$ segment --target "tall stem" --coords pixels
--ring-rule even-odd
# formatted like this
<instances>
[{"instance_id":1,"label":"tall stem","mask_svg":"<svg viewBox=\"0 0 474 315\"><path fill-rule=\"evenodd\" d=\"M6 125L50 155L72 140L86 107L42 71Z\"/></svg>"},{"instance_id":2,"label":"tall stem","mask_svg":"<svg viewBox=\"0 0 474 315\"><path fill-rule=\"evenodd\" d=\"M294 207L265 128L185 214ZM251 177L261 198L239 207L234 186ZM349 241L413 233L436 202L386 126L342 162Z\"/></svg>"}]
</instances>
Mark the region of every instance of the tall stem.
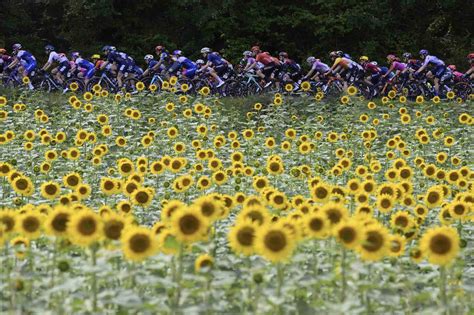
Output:
<instances>
[{"instance_id":1,"label":"tall stem","mask_svg":"<svg viewBox=\"0 0 474 315\"><path fill-rule=\"evenodd\" d=\"M343 246L342 250L341 265L341 278L342 282L341 289L341 301L342 303L345 299L347 282L346 279L346 257L347 253L345 248Z\"/></svg>"},{"instance_id":2,"label":"tall stem","mask_svg":"<svg viewBox=\"0 0 474 315\"><path fill-rule=\"evenodd\" d=\"M95 268L96 268L97 263L97 259L96 252L97 254L97 249L94 245L92 246L91 247L91 256L93 269L91 276L92 303L93 308L93 312L97 312L97 277Z\"/></svg>"},{"instance_id":3,"label":"tall stem","mask_svg":"<svg viewBox=\"0 0 474 315\"><path fill-rule=\"evenodd\" d=\"M439 283L440 287L440 297L443 307L443 314L449 314L449 307L447 298L446 279L447 278L446 269L444 266L441 266L439 270L440 274L440 279Z\"/></svg>"}]
</instances>

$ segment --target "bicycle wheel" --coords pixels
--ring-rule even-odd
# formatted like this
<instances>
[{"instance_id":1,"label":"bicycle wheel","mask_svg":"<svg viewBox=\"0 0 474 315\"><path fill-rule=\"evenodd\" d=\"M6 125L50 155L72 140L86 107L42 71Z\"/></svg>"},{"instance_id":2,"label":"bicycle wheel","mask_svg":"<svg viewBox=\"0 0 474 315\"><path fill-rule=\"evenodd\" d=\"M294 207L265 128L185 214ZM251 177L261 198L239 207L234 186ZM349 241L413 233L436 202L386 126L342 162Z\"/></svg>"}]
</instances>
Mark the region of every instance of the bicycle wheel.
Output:
<instances>
[{"instance_id":1,"label":"bicycle wheel","mask_svg":"<svg viewBox=\"0 0 474 315\"><path fill-rule=\"evenodd\" d=\"M123 83L123 88L124 88L126 92L130 93L135 94L139 92L137 88L137 83L141 81L137 78L130 77L130 78L125 79ZM145 87L146 89L146 84Z\"/></svg>"},{"instance_id":2,"label":"bicycle wheel","mask_svg":"<svg viewBox=\"0 0 474 315\"><path fill-rule=\"evenodd\" d=\"M456 95L456 96L461 98L464 100L466 100L469 96L471 94L472 90L471 86L466 82L457 82L453 87L453 91Z\"/></svg>"},{"instance_id":3,"label":"bicycle wheel","mask_svg":"<svg viewBox=\"0 0 474 315\"><path fill-rule=\"evenodd\" d=\"M371 88L367 83L363 82L355 82L354 85L358 90L358 95L360 95L364 97L364 98L368 100L372 99L374 94L372 89Z\"/></svg>"},{"instance_id":4,"label":"bicycle wheel","mask_svg":"<svg viewBox=\"0 0 474 315\"><path fill-rule=\"evenodd\" d=\"M38 84L35 88L36 89L47 92L51 92L53 87L52 86L51 82L46 78L43 78Z\"/></svg>"},{"instance_id":5,"label":"bicycle wheel","mask_svg":"<svg viewBox=\"0 0 474 315\"><path fill-rule=\"evenodd\" d=\"M88 83L86 87L86 91L93 91L93 87L97 85L98 86L100 86L102 90L105 90L110 91L111 89L108 83L100 77L93 77Z\"/></svg>"},{"instance_id":6,"label":"bicycle wheel","mask_svg":"<svg viewBox=\"0 0 474 315\"><path fill-rule=\"evenodd\" d=\"M81 92L81 93L85 92L85 84L83 80L79 78L71 78L66 81L65 86L66 87L68 88L67 92L72 92L71 86L73 83L77 84L78 88L77 88L76 92Z\"/></svg>"}]
</instances>

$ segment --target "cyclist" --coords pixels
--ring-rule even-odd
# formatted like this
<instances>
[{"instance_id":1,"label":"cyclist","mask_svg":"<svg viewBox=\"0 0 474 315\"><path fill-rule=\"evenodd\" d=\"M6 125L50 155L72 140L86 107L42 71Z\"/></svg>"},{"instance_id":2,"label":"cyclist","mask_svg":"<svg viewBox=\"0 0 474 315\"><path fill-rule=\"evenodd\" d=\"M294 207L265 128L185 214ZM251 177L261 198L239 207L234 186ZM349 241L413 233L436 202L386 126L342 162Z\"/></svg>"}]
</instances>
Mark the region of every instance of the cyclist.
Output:
<instances>
[{"instance_id":1,"label":"cyclist","mask_svg":"<svg viewBox=\"0 0 474 315\"><path fill-rule=\"evenodd\" d=\"M468 71L462 76L465 78L470 78L472 81L474 78L474 53L470 53L467 57L470 67Z\"/></svg>"},{"instance_id":2,"label":"cyclist","mask_svg":"<svg viewBox=\"0 0 474 315\"><path fill-rule=\"evenodd\" d=\"M84 79L84 82L86 86L90 80L94 75L96 70L95 65L91 62L81 57L80 53L78 52L74 52L72 53L71 54L71 59L74 61L72 71L79 69L80 73L79 77Z\"/></svg>"},{"instance_id":3,"label":"cyclist","mask_svg":"<svg viewBox=\"0 0 474 315\"><path fill-rule=\"evenodd\" d=\"M423 62L422 66L415 72L415 75L418 75L430 66L434 67L434 69L429 71L426 76L429 78L434 77L434 83L435 95L439 95L439 88L440 82L442 83L450 73L447 73L447 68L444 62L440 59L433 55L429 55L429 51L423 49L418 52Z\"/></svg>"},{"instance_id":4,"label":"cyclist","mask_svg":"<svg viewBox=\"0 0 474 315\"><path fill-rule=\"evenodd\" d=\"M47 71L55 62L59 65L53 69L51 73L58 83L62 85L64 81L67 74L71 68L69 61L65 54L56 52L54 46L50 45L45 45L45 52L48 56L48 59L44 66L41 69L41 71Z\"/></svg>"},{"instance_id":5,"label":"cyclist","mask_svg":"<svg viewBox=\"0 0 474 315\"><path fill-rule=\"evenodd\" d=\"M152 74L154 71L152 70L154 67L158 62L159 61L155 60L153 55L149 54L147 54L144 58L145 62L147 65L147 67L144 72L143 75L145 77Z\"/></svg>"},{"instance_id":6,"label":"cyclist","mask_svg":"<svg viewBox=\"0 0 474 315\"><path fill-rule=\"evenodd\" d=\"M132 59L126 54L122 52L118 52L114 46L104 46L102 50L107 58L107 60L100 66L100 70L104 69L110 64L115 64L115 67L111 67L112 71L116 69L117 73L117 77L118 87L122 89L123 83L123 79L126 73L132 70L134 65L130 62L134 60Z\"/></svg>"},{"instance_id":7,"label":"cyclist","mask_svg":"<svg viewBox=\"0 0 474 315\"><path fill-rule=\"evenodd\" d=\"M0 48L0 74L2 74L5 67L6 69L13 60L13 58L7 54L7 52L4 48Z\"/></svg>"},{"instance_id":8,"label":"cyclist","mask_svg":"<svg viewBox=\"0 0 474 315\"><path fill-rule=\"evenodd\" d=\"M259 71L257 71L257 75L263 80L268 81L274 79L274 74L280 64L279 59L274 58L267 52L262 52L259 46L253 46L251 49L252 55L258 63L259 62L263 64L263 68ZM269 81L266 86L270 84Z\"/></svg>"},{"instance_id":9,"label":"cyclist","mask_svg":"<svg viewBox=\"0 0 474 315\"><path fill-rule=\"evenodd\" d=\"M301 67L297 62L292 59L290 59L288 53L286 52L280 52L279 55L279 60L281 63L281 80L284 82L292 81L295 82L301 77L301 71L302 71Z\"/></svg>"},{"instance_id":10,"label":"cyclist","mask_svg":"<svg viewBox=\"0 0 474 315\"><path fill-rule=\"evenodd\" d=\"M185 69L182 72L185 77L189 79L193 79L196 73L197 69L197 68L196 64L189 59L183 56L181 50L175 50L173 53L172 60L173 58L174 62L170 68L168 70L169 73L173 73L181 69Z\"/></svg>"},{"instance_id":11,"label":"cyclist","mask_svg":"<svg viewBox=\"0 0 474 315\"><path fill-rule=\"evenodd\" d=\"M375 85L379 83L382 75L382 70L378 65L373 62L370 62L368 56L361 56L359 59L359 63L360 63L364 70L364 82L371 86Z\"/></svg>"},{"instance_id":12,"label":"cyclist","mask_svg":"<svg viewBox=\"0 0 474 315\"><path fill-rule=\"evenodd\" d=\"M166 70L166 63L170 63L171 59L170 55L167 51L164 46L160 45L159 45L155 47L156 56L157 54L158 58L157 62L152 69L152 71L157 72L161 72L165 70Z\"/></svg>"},{"instance_id":13,"label":"cyclist","mask_svg":"<svg viewBox=\"0 0 474 315\"><path fill-rule=\"evenodd\" d=\"M384 79L389 76L389 74L395 71L394 76L394 78L398 77L405 70L406 66L406 64L401 62L399 58L392 54L390 54L386 57L390 67L386 74L382 75Z\"/></svg>"},{"instance_id":14,"label":"cyclist","mask_svg":"<svg viewBox=\"0 0 474 315\"><path fill-rule=\"evenodd\" d=\"M463 80L463 73L457 71L457 69L456 65L449 65L448 68L452 73L453 75L453 79L455 83L459 82Z\"/></svg>"},{"instance_id":15,"label":"cyclist","mask_svg":"<svg viewBox=\"0 0 474 315\"><path fill-rule=\"evenodd\" d=\"M311 56L306 59L307 64L311 67L307 74L301 79L302 81L307 80L314 80L318 81L321 75L323 75L329 72L330 71L330 67L319 59L318 59L313 56Z\"/></svg>"},{"instance_id":16,"label":"cyclist","mask_svg":"<svg viewBox=\"0 0 474 315\"><path fill-rule=\"evenodd\" d=\"M342 51L334 51L330 53L330 59L334 62L330 70L325 73L328 75L332 72L339 78L343 79L344 88L347 89L347 83L352 81L357 78L358 74L363 73L363 68L357 63L348 58Z\"/></svg>"},{"instance_id":17,"label":"cyclist","mask_svg":"<svg viewBox=\"0 0 474 315\"><path fill-rule=\"evenodd\" d=\"M228 64L221 56L214 52L212 52L210 48L204 47L200 51L207 63L199 69L200 72L209 69L209 74L216 80L217 84L217 88L221 87L225 82L219 77L226 72L228 68Z\"/></svg>"},{"instance_id":18,"label":"cyclist","mask_svg":"<svg viewBox=\"0 0 474 315\"><path fill-rule=\"evenodd\" d=\"M19 65L19 72L23 77L27 77L36 69L37 63L35 58L29 51L23 50L21 44L17 43L12 46L14 59L7 68L12 69L18 65ZM29 81L28 85L30 89L33 89L33 85Z\"/></svg>"}]
</instances>

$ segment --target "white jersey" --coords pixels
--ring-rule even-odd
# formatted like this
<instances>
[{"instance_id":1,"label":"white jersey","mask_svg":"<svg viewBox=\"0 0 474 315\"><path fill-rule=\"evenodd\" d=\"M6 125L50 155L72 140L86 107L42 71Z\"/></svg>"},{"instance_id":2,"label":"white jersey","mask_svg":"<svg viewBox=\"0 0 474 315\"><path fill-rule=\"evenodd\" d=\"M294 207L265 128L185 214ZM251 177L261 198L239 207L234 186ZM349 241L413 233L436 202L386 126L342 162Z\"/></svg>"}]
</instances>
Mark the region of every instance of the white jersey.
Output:
<instances>
[{"instance_id":1,"label":"white jersey","mask_svg":"<svg viewBox=\"0 0 474 315\"><path fill-rule=\"evenodd\" d=\"M56 53L55 51L51 51L53 52L50 52L48 60L49 63L57 62L58 63L68 62L68 60L64 53Z\"/></svg>"}]
</instances>

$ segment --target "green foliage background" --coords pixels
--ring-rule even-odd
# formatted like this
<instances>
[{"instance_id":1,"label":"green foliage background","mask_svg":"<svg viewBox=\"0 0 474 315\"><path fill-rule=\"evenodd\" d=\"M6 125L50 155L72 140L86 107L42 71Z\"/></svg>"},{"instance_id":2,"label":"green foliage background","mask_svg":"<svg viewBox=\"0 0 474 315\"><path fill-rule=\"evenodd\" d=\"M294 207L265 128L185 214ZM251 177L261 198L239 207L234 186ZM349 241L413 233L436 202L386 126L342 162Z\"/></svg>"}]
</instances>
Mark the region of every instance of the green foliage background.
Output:
<instances>
[{"instance_id":1,"label":"green foliage background","mask_svg":"<svg viewBox=\"0 0 474 315\"><path fill-rule=\"evenodd\" d=\"M330 50L345 50L355 57L364 54L381 62L388 53L416 52L422 47L463 69L467 67L465 56L474 48L474 1L456 0L299 0L288 1L274 0L159 0L1 0L0 5L0 45L9 49L14 42L19 42L40 56L45 44L52 43L62 51L79 50L87 55L97 52L103 44L113 44L140 60L144 54L152 52L155 45L164 44L171 49L180 48L187 55L196 57L201 46L208 46L218 50L233 61L240 57L242 51L254 44L259 44L266 50L273 53L284 49L297 59L301 60L311 54L326 59Z\"/></svg>"}]
</instances>

